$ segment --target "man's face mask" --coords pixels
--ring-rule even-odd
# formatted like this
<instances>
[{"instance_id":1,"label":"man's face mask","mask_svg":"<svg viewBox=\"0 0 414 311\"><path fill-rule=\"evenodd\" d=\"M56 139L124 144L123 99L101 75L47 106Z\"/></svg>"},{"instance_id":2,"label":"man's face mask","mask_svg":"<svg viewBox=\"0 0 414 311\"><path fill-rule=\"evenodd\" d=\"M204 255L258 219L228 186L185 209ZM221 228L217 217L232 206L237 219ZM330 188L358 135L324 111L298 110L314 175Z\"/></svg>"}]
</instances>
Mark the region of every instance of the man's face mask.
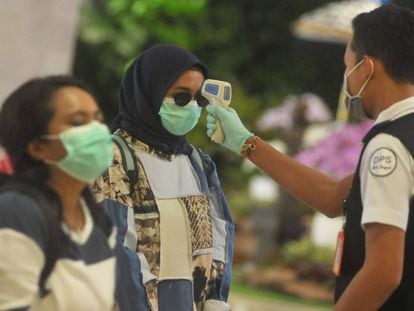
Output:
<instances>
[{"instance_id":1,"label":"man's face mask","mask_svg":"<svg viewBox=\"0 0 414 311\"><path fill-rule=\"evenodd\" d=\"M180 136L184 135L191 131L195 126L199 120L202 108L198 105L196 100L191 100L184 106L178 106L175 102L174 98L165 97L160 108L159 114L161 118L161 122L164 128L173 135Z\"/></svg>"},{"instance_id":2,"label":"man's face mask","mask_svg":"<svg viewBox=\"0 0 414 311\"><path fill-rule=\"evenodd\" d=\"M347 84L347 78L364 62L363 58L359 63L354 66L348 73L346 72L344 73L343 90L345 94L345 104L347 109L351 115L359 119L371 118L366 112L363 106L361 94L365 88L371 78L374 71L374 66L370 58L369 60L372 68L370 75L364 83L359 91L356 95L350 95Z\"/></svg>"},{"instance_id":3,"label":"man's face mask","mask_svg":"<svg viewBox=\"0 0 414 311\"><path fill-rule=\"evenodd\" d=\"M45 160L46 163L55 165L69 175L77 179L90 184L107 169L112 162L113 155L112 152L112 141L110 133L107 126L97 121L93 121L85 125L72 127L56 135L46 135L42 138L51 139L60 139L68 154L64 158L56 162L49 160Z\"/></svg>"}]
</instances>

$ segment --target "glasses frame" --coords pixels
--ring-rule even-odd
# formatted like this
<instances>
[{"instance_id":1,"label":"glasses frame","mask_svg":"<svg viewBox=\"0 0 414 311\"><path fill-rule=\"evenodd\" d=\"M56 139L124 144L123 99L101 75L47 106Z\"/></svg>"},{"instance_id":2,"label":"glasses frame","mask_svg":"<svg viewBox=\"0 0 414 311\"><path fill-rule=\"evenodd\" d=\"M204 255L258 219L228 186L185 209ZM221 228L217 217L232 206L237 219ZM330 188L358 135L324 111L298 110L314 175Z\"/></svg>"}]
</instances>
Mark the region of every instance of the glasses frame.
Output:
<instances>
[{"instance_id":1,"label":"glasses frame","mask_svg":"<svg viewBox=\"0 0 414 311\"><path fill-rule=\"evenodd\" d=\"M176 105L182 107L186 106L191 100L193 97L190 92L180 91L182 92L178 92L171 96L173 98ZM207 99L203 96L202 96L200 91L196 91L198 92L194 95L194 99L196 100L198 106L204 108L202 107L206 107L209 103L208 99Z\"/></svg>"}]
</instances>

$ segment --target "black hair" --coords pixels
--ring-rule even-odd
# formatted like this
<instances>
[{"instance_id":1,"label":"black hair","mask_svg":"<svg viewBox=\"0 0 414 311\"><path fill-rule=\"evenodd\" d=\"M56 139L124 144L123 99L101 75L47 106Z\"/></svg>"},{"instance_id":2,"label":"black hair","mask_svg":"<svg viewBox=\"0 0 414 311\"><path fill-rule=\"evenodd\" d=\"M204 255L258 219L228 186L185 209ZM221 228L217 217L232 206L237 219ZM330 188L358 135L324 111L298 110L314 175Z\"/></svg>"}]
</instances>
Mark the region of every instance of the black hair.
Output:
<instances>
[{"instance_id":1,"label":"black hair","mask_svg":"<svg viewBox=\"0 0 414 311\"><path fill-rule=\"evenodd\" d=\"M365 55L371 56L381 61L388 75L397 82L405 82L414 83L414 13L411 11L393 4L387 4L379 7L370 12L360 14L354 18L352 23L353 29L353 38L351 44L351 48L355 51L356 55L359 60Z\"/></svg>"},{"instance_id":2,"label":"black hair","mask_svg":"<svg viewBox=\"0 0 414 311\"><path fill-rule=\"evenodd\" d=\"M54 115L53 99L56 92L65 87L77 87L87 92L94 97L89 87L80 80L68 75L58 75L32 79L21 85L7 97L2 106L0 113L0 144L8 153L14 169L14 174L10 176L4 174L0 174L0 185L8 181L16 181L23 182L35 187L39 190L50 200L55 203L58 209L59 220L62 221L62 210L61 201L57 193L47 186L47 181L49 177L49 171L48 167L44 162L31 157L27 151L28 145L35 140L48 133L48 126ZM102 209L98 205L90 189L87 187L83 190L82 195L88 207L95 222L104 232L108 237L112 230L111 222Z\"/></svg>"}]
</instances>

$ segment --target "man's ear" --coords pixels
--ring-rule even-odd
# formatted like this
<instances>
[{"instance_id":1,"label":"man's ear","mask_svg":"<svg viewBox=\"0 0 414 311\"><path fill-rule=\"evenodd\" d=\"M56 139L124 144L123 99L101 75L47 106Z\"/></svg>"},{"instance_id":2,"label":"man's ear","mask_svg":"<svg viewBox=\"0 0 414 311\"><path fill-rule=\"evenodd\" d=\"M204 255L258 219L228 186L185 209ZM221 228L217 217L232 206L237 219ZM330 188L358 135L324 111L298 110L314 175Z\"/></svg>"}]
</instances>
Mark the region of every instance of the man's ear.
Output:
<instances>
[{"instance_id":1,"label":"man's ear","mask_svg":"<svg viewBox=\"0 0 414 311\"><path fill-rule=\"evenodd\" d=\"M375 70L375 66L376 60L371 57L367 55L364 55L363 57L364 61L362 65L364 72L367 78L372 76L373 75Z\"/></svg>"},{"instance_id":2,"label":"man's ear","mask_svg":"<svg viewBox=\"0 0 414 311\"><path fill-rule=\"evenodd\" d=\"M47 149L46 142L40 139L37 139L28 144L27 151L30 156L34 158L40 160L44 160L42 159L46 158L47 153Z\"/></svg>"}]
</instances>

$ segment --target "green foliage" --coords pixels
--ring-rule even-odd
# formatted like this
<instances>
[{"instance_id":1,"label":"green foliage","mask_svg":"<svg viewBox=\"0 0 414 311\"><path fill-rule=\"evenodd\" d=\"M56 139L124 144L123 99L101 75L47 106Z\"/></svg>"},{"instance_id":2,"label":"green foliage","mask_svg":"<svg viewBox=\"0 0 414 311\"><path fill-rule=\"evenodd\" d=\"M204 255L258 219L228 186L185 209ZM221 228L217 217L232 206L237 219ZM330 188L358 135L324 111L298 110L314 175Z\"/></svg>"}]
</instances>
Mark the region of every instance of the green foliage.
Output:
<instances>
[{"instance_id":1,"label":"green foliage","mask_svg":"<svg viewBox=\"0 0 414 311\"><path fill-rule=\"evenodd\" d=\"M331 272L331 268L334 254L334 250L329 247L322 247L316 246L313 242L308 239L301 239L303 240L292 241L285 244L282 249L281 253L284 263L294 268L300 277L304 279L313 280L326 283L327 286L332 287L333 285L333 273Z\"/></svg>"},{"instance_id":2,"label":"green foliage","mask_svg":"<svg viewBox=\"0 0 414 311\"><path fill-rule=\"evenodd\" d=\"M75 61L74 73L92 85L103 107L104 113L108 121L112 120L117 111L117 97L119 84L123 73L129 63L145 49L155 43L174 43L186 48L192 48L193 37L196 35L193 30L196 23L204 14L205 0L119 0L89 0L82 9L80 28Z\"/></svg>"},{"instance_id":3,"label":"green foliage","mask_svg":"<svg viewBox=\"0 0 414 311\"><path fill-rule=\"evenodd\" d=\"M157 41L175 41L188 48L188 40L192 35L192 30L186 26L202 14L205 4L205 0L142 0L138 1L132 0L107 0L106 2L100 1L92 1L89 6L84 7L81 34L81 39L90 42L90 33L96 34L91 38L100 39L100 43L106 42L114 45L116 51L127 57L135 56L137 49L130 49L131 47L140 48L144 45L150 36L157 38ZM95 39L94 43L99 43Z\"/></svg>"},{"instance_id":4,"label":"green foliage","mask_svg":"<svg viewBox=\"0 0 414 311\"><path fill-rule=\"evenodd\" d=\"M282 256L286 263L293 264L299 261L305 261L316 264L326 264L330 265L332 263L333 255L333 250L329 247L322 247L316 246L313 242L308 239L301 239L303 240L289 242L285 244L282 250Z\"/></svg>"}]
</instances>

